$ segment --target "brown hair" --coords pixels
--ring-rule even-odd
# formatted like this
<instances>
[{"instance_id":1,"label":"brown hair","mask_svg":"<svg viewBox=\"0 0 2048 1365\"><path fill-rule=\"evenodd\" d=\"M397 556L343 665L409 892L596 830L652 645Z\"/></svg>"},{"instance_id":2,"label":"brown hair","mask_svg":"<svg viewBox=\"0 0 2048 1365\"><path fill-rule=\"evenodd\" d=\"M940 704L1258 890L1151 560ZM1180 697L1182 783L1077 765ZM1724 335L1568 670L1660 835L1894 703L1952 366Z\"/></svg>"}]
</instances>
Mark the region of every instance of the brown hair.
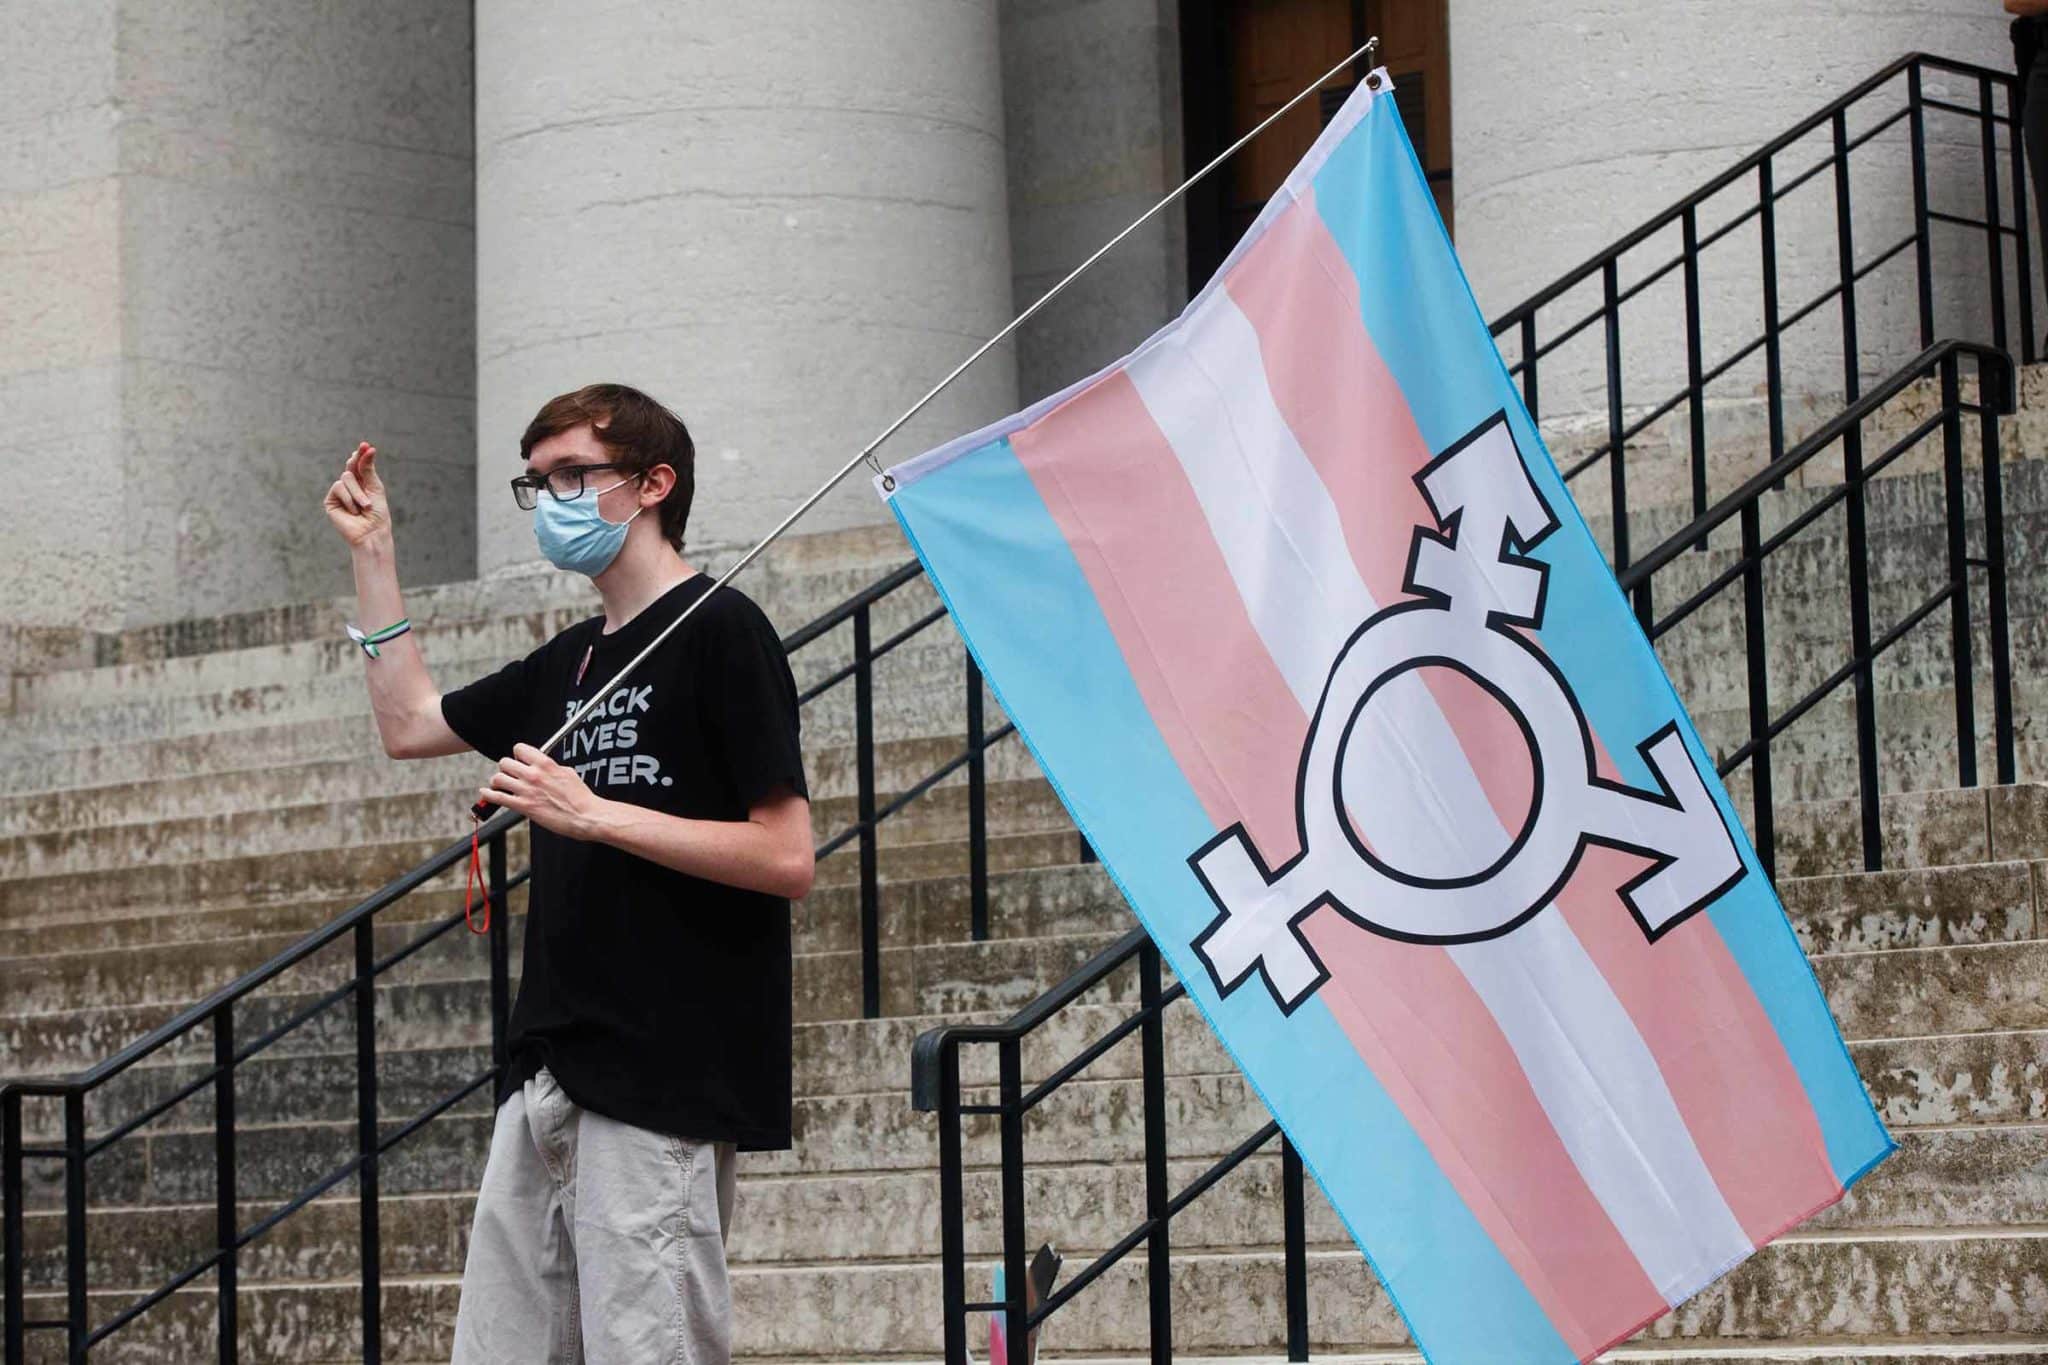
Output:
<instances>
[{"instance_id":1,"label":"brown hair","mask_svg":"<svg viewBox=\"0 0 2048 1365\"><path fill-rule=\"evenodd\" d=\"M618 384L594 384L549 400L529 423L520 441L521 459L529 461L535 444L588 422L599 442L620 468L640 473L666 463L676 474L676 484L657 509L663 536L680 552L694 495L694 444L684 423L671 410L637 389Z\"/></svg>"}]
</instances>

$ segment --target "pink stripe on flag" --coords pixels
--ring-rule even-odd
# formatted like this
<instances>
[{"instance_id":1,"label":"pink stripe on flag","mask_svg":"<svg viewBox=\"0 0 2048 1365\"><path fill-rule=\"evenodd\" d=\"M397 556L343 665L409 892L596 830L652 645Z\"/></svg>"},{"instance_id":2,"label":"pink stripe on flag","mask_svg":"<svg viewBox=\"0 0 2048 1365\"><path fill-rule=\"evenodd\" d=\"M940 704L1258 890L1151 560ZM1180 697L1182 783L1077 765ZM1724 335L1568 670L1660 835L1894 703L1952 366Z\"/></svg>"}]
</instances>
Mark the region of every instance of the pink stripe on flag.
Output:
<instances>
[{"instance_id":1,"label":"pink stripe on flag","mask_svg":"<svg viewBox=\"0 0 2048 1365\"><path fill-rule=\"evenodd\" d=\"M1432 457L1403 394L1363 326L1357 282L1345 257L1316 210L1312 191L1274 221L1225 278L1224 287L1256 330L1273 400L1330 494L1361 577L1381 608L1401 600L1412 526L1429 521L1428 507L1413 479Z\"/></svg>"},{"instance_id":2,"label":"pink stripe on flag","mask_svg":"<svg viewBox=\"0 0 2048 1365\"><path fill-rule=\"evenodd\" d=\"M1657 1060L1674 1100L1730 1210L1753 1245L1761 1245L1839 1194L1840 1186L1830 1163L1819 1121L1782 1042L1712 920L1701 913L1650 943L1621 904L1614 890L1643 870L1644 859L1604 848L1590 848L1557 902L1584 948L1609 982Z\"/></svg>"},{"instance_id":3,"label":"pink stripe on flag","mask_svg":"<svg viewBox=\"0 0 2048 1365\"><path fill-rule=\"evenodd\" d=\"M1587 1187L1526 1077L1506 1038L1465 976L1442 948L1402 943L1357 929L1326 909L1305 921L1307 938L1332 976L1319 994L1578 1359L1587 1359L1610 1343L1615 1320L1645 1321L1667 1310L1665 1301Z\"/></svg>"},{"instance_id":4,"label":"pink stripe on flag","mask_svg":"<svg viewBox=\"0 0 2048 1365\"><path fill-rule=\"evenodd\" d=\"M1293 813L1296 765L1308 723L1253 626L1176 456L1126 375L1119 370L1011 437L1011 446L1075 554L1160 733L1205 810L1222 825L1242 818L1263 849L1294 851L1298 839Z\"/></svg>"},{"instance_id":5,"label":"pink stripe on flag","mask_svg":"<svg viewBox=\"0 0 2048 1365\"><path fill-rule=\"evenodd\" d=\"M1010 438L1013 449L1069 542L1170 749L1218 827L1241 819L1274 862L1293 850L1296 767L1308 720L1256 634L1181 466L1129 381L1119 372ZM1320 936L1346 940L1335 950L1353 976L1350 990L1325 992L1334 1013L1491 1236L1582 1355L1606 1343L1580 1324L1609 1321L1616 1295L1647 1318L1664 1304L1570 1159L1493 1018L1442 949L1381 941L1325 914ZM1201 745L1194 735L1233 734L1233 743ZM1448 1039L1459 1040L1456 1059L1445 1054Z\"/></svg>"}]
</instances>

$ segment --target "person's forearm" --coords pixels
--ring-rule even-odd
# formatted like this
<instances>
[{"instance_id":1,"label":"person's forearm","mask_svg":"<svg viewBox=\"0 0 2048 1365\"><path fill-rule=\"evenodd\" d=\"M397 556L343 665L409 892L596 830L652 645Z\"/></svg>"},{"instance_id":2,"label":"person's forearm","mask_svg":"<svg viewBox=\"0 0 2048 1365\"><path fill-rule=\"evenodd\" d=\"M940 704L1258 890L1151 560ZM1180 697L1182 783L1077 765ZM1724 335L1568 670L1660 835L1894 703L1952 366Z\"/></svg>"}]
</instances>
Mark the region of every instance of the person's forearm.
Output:
<instances>
[{"instance_id":1,"label":"person's forearm","mask_svg":"<svg viewBox=\"0 0 2048 1365\"><path fill-rule=\"evenodd\" d=\"M813 861L809 848L793 848L790 842L756 821L714 821L674 816L621 802L599 801L581 837L604 843L672 869L710 881L792 899L807 896L812 882Z\"/></svg>"},{"instance_id":2,"label":"person's forearm","mask_svg":"<svg viewBox=\"0 0 2048 1365\"><path fill-rule=\"evenodd\" d=\"M2008 13L2022 17L2033 17L2048 16L2048 0L2004 0L2004 7Z\"/></svg>"},{"instance_id":3,"label":"person's forearm","mask_svg":"<svg viewBox=\"0 0 2048 1365\"><path fill-rule=\"evenodd\" d=\"M402 757L418 745L418 718L438 695L413 635L407 634L379 645L379 657L365 657L366 679L379 734L387 753ZM406 617L396 571L393 542L379 535L351 548L358 603L357 626L365 632L378 631Z\"/></svg>"}]
</instances>

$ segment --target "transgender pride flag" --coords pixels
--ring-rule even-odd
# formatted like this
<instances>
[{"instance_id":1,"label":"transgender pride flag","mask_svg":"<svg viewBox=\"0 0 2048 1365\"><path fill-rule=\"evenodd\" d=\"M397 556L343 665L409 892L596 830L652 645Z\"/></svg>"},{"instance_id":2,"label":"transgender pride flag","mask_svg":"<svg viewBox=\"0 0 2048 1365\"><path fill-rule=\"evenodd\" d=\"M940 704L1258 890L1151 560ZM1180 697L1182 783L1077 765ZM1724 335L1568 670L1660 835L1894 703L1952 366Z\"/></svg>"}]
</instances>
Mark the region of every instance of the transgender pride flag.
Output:
<instances>
[{"instance_id":1,"label":"transgender pride flag","mask_svg":"<svg viewBox=\"0 0 2048 1365\"><path fill-rule=\"evenodd\" d=\"M1381 75L1379 92L1357 91L1214 279L1180 317L1119 364L1001 423L894 468L879 483L1007 710L1130 903L1326 1191L1430 1355L1443 1362L1583 1361L1663 1313L1841 1193L1891 1150L1798 945L1688 720L1520 404L1449 246Z\"/></svg>"}]
</instances>

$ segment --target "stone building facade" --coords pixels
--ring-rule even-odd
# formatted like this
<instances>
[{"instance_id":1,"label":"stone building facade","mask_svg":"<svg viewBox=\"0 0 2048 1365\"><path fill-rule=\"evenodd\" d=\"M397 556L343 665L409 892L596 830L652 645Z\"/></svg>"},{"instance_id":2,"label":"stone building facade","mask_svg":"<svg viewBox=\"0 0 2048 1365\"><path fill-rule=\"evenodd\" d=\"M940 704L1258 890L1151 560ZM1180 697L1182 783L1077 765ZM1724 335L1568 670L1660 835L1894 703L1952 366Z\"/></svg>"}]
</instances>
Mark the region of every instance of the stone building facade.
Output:
<instances>
[{"instance_id":1,"label":"stone building facade","mask_svg":"<svg viewBox=\"0 0 2048 1365\"><path fill-rule=\"evenodd\" d=\"M533 567L531 535L505 492L523 420L550 394L604 377L639 384L677 406L700 441L699 504L691 546L711 558L754 537L983 338L1274 100L1270 92L1341 57L1357 32L1381 32L1481 304L1495 313L1898 54L1918 48L1999 67L2009 63L2003 16L1990 0L1728 0L1709 6L1578 0L1528 7L1487 0L674 0L590 7L536 0L0 0L0 124L0 402L15 496L0 503L1 624L112 629L272 606L346 590L347 563L318 514L319 494L359 436L387 452L406 582L446 582ZM1089 372L1169 318L1260 193L1258 180L1315 131L1299 118L1182 212L1165 215L914 421L888 451L909 454ZM878 520L880 509L857 482L826 501L809 530ZM1563 383L1547 417L1587 399L1588 386ZM1639 364L1669 367L1669 343L1646 339ZM1789 278L1820 277L1825 261L1789 260ZM81 512L82 489L119 495Z\"/></svg>"}]
</instances>

